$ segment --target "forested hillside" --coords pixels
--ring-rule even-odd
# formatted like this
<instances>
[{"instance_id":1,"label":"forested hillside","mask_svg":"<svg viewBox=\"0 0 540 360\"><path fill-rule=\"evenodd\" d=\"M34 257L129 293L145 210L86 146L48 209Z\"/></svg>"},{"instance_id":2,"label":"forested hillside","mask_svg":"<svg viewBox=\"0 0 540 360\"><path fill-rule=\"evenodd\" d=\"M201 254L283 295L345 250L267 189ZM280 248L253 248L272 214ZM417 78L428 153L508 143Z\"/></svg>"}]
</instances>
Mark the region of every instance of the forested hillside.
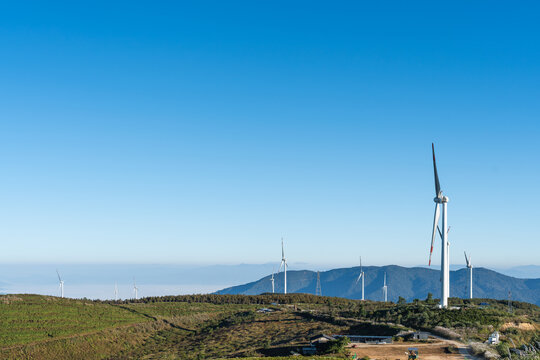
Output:
<instances>
[{"instance_id":1,"label":"forested hillside","mask_svg":"<svg viewBox=\"0 0 540 360\"><path fill-rule=\"evenodd\" d=\"M400 296L409 301L416 299L425 299L430 292L436 296L440 293L440 272L437 270L417 267L409 268L392 265L381 267L364 267L365 279L365 298L370 300L379 301L383 300L382 288L384 273L387 273L388 297L389 301L397 301ZM540 305L540 279L520 279L504 275L485 268L475 268L473 271L474 297L480 298L507 299L510 290L512 299ZM342 297L352 299L361 299L361 289L360 282L356 283L359 272L359 267L337 269L321 272L320 277L323 295ZM288 292L315 293L317 273L312 271L304 270L300 271L288 271L287 275L288 285ZM270 275L257 281L224 289L216 293L220 294L239 294L254 295L272 291ZM469 276L466 268L451 272L450 277L451 285L450 296L464 298L468 297ZM275 292L283 292L283 273L275 274Z\"/></svg>"}]
</instances>

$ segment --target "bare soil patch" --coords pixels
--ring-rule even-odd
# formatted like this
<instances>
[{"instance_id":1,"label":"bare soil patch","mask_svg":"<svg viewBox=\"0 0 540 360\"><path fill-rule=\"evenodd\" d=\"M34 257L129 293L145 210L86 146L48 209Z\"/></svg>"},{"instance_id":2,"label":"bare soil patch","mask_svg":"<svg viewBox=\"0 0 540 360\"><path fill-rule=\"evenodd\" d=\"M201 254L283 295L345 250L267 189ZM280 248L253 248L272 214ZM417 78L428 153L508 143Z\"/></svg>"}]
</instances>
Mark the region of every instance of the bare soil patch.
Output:
<instances>
[{"instance_id":1,"label":"bare soil patch","mask_svg":"<svg viewBox=\"0 0 540 360\"><path fill-rule=\"evenodd\" d=\"M502 331L503 331L509 328L517 328L521 330L529 331L533 331L537 329L535 327L533 324L529 323L521 323L509 322L504 324L503 324L500 329Z\"/></svg>"},{"instance_id":2,"label":"bare soil patch","mask_svg":"<svg viewBox=\"0 0 540 360\"><path fill-rule=\"evenodd\" d=\"M463 356L459 354L453 354L448 351L450 344L440 341L433 341L435 342L423 343L397 343L385 345L380 345L358 344L355 348L351 347L349 349L351 353L356 353L357 357L360 358L366 356L371 359L384 360L406 360L407 356L406 353L408 348L413 347L418 348L419 354L419 358L423 360L438 360L442 359L446 360L453 359L463 359Z\"/></svg>"}]
</instances>

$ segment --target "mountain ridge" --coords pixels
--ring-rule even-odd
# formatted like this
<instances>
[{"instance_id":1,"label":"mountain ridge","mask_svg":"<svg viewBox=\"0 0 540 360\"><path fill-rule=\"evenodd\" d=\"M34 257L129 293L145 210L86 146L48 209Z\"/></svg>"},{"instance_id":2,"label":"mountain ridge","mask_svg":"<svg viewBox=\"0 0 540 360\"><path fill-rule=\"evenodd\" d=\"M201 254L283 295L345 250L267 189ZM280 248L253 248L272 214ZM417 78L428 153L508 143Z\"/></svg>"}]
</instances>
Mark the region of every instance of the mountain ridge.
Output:
<instances>
[{"instance_id":1,"label":"mountain ridge","mask_svg":"<svg viewBox=\"0 0 540 360\"><path fill-rule=\"evenodd\" d=\"M389 301L397 301L400 295L408 301L416 299L425 299L430 292L436 299L440 292L440 270L415 267L409 268L395 265L385 266L367 266L363 267L365 275L365 300L383 301L382 289L384 273L387 273L388 297ZM477 298L507 299L510 290L512 299L540 305L540 278L534 279L524 279L508 276L486 268L473 268L473 295ZM361 299L361 287L360 282L356 283L360 270L360 266L348 268L340 268L320 272L321 284L323 295L357 299ZM308 270L294 270L287 272L287 282L288 292L307 293L315 294L317 272ZM256 281L226 288L214 293L219 294L237 294L254 295L272 291L271 284L271 274ZM450 297L468 298L469 275L467 269L461 269L450 272ZM283 272L275 274L275 292L283 292Z\"/></svg>"}]
</instances>

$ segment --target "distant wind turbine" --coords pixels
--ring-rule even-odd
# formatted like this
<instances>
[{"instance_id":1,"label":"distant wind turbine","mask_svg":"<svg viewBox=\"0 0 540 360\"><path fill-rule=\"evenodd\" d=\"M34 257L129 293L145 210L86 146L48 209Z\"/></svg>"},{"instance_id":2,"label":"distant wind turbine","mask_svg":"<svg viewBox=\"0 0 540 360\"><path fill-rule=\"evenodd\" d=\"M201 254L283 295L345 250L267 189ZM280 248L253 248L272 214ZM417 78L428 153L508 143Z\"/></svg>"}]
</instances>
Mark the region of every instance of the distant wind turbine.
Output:
<instances>
[{"instance_id":1,"label":"distant wind turbine","mask_svg":"<svg viewBox=\"0 0 540 360\"><path fill-rule=\"evenodd\" d=\"M467 257L467 256L466 252L464 252L466 263L468 269L469 275L469 298L472 299L473 297L473 268L471 258L471 256Z\"/></svg>"},{"instance_id":2,"label":"distant wind turbine","mask_svg":"<svg viewBox=\"0 0 540 360\"><path fill-rule=\"evenodd\" d=\"M384 281L382 291L383 289L384 302L387 302L388 286L387 288L386 279L386 271L384 274Z\"/></svg>"},{"instance_id":3,"label":"distant wind turbine","mask_svg":"<svg viewBox=\"0 0 540 360\"><path fill-rule=\"evenodd\" d=\"M357 285L360 279L361 281L361 300L364 300L364 273L363 271L361 257L360 258L360 273L356 281L356 283Z\"/></svg>"},{"instance_id":4,"label":"distant wind turbine","mask_svg":"<svg viewBox=\"0 0 540 360\"><path fill-rule=\"evenodd\" d=\"M133 288L135 299L136 301L138 298L138 289L135 282L135 277L134 279Z\"/></svg>"},{"instance_id":5,"label":"distant wind turbine","mask_svg":"<svg viewBox=\"0 0 540 360\"><path fill-rule=\"evenodd\" d=\"M115 301L119 300L118 299L118 287L116 281L115 283L115 287L114 291L115 297Z\"/></svg>"},{"instance_id":6,"label":"distant wind turbine","mask_svg":"<svg viewBox=\"0 0 540 360\"><path fill-rule=\"evenodd\" d=\"M284 294L287 294L287 262L284 253L284 248L283 237L282 240L282 258L278 272L281 270L281 269L283 265L284 273Z\"/></svg>"},{"instance_id":7,"label":"distant wind turbine","mask_svg":"<svg viewBox=\"0 0 540 360\"><path fill-rule=\"evenodd\" d=\"M448 230L449 231L447 220L447 204L449 200L448 197L442 195L442 191L440 186L436 164L434 146L432 142L432 150L435 184L436 196L433 201L436 203L433 227L430 253L429 260L429 265L431 265L431 258L434 242L438 231L442 241L441 260L441 293L440 306L444 308L448 307L448 302L450 286L449 254ZM442 204L442 232L438 225L439 224L440 210Z\"/></svg>"},{"instance_id":8,"label":"distant wind turbine","mask_svg":"<svg viewBox=\"0 0 540 360\"><path fill-rule=\"evenodd\" d=\"M62 298L64 298L64 282L59 273L57 269L56 271L58 276L59 282L59 286L61 297Z\"/></svg>"},{"instance_id":9,"label":"distant wind turbine","mask_svg":"<svg viewBox=\"0 0 540 360\"><path fill-rule=\"evenodd\" d=\"M272 275L270 280L272 285L272 293L275 293L275 282L274 278L275 268L273 268Z\"/></svg>"}]
</instances>

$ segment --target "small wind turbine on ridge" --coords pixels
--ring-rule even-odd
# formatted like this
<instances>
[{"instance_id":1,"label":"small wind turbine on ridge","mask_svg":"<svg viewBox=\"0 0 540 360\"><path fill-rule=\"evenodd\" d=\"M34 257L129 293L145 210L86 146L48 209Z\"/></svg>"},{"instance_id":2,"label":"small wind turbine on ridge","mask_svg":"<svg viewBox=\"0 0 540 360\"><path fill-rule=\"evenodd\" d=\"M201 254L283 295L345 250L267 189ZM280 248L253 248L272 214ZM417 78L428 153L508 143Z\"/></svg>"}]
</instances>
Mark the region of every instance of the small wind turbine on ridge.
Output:
<instances>
[{"instance_id":1,"label":"small wind turbine on ridge","mask_svg":"<svg viewBox=\"0 0 540 360\"><path fill-rule=\"evenodd\" d=\"M64 298L64 282L59 273L57 269L56 271L58 276L59 282L59 286L61 297L62 298Z\"/></svg>"},{"instance_id":2,"label":"small wind turbine on ridge","mask_svg":"<svg viewBox=\"0 0 540 360\"><path fill-rule=\"evenodd\" d=\"M275 293L275 282L274 278L275 268L273 268L272 275L270 280L272 285L272 293Z\"/></svg>"},{"instance_id":3,"label":"small wind turbine on ridge","mask_svg":"<svg viewBox=\"0 0 540 360\"><path fill-rule=\"evenodd\" d=\"M382 291L383 289L384 302L387 302L387 298L388 288L386 282L386 271L384 274L384 281Z\"/></svg>"},{"instance_id":4,"label":"small wind turbine on ridge","mask_svg":"<svg viewBox=\"0 0 540 360\"><path fill-rule=\"evenodd\" d=\"M466 252L464 252L466 263L468 269L469 275L469 298L472 299L473 297L473 268L471 258L471 256L467 257L467 256Z\"/></svg>"},{"instance_id":5,"label":"small wind turbine on ridge","mask_svg":"<svg viewBox=\"0 0 540 360\"><path fill-rule=\"evenodd\" d=\"M283 265L284 273L284 294L287 294L287 262L284 253L284 247L283 238L281 239L282 245L282 258L278 272L281 270L281 269Z\"/></svg>"},{"instance_id":6,"label":"small wind turbine on ridge","mask_svg":"<svg viewBox=\"0 0 540 360\"><path fill-rule=\"evenodd\" d=\"M134 279L133 288L135 299L136 301L138 298L138 289L135 282L135 277Z\"/></svg>"},{"instance_id":7,"label":"small wind turbine on ridge","mask_svg":"<svg viewBox=\"0 0 540 360\"><path fill-rule=\"evenodd\" d=\"M118 301L118 286L116 282L115 283L115 287L114 291L115 297L115 301Z\"/></svg>"},{"instance_id":8,"label":"small wind turbine on ridge","mask_svg":"<svg viewBox=\"0 0 540 360\"><path fill-rule=\"evenodd\" d=\"M364 274L362 266L361 255L360 257L360 273L356 281L356 283L357 285L360 279L361 281L361 300L364 300Z\"/></svg>"}]
</instances>

